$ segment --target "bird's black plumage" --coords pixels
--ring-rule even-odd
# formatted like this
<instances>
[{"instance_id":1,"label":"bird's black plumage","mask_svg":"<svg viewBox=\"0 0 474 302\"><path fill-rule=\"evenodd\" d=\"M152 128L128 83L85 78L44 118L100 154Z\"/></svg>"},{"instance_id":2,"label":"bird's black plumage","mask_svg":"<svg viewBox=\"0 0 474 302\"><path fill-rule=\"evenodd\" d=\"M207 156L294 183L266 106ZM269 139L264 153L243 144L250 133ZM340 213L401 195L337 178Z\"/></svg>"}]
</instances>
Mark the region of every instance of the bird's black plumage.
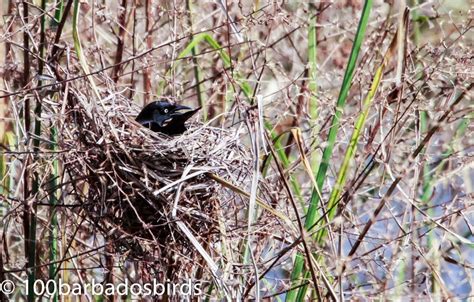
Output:
<instances>
[{"instance_id":1,"label":"bird's black plumage","mask_svg":"<svg viewBox=\"0 0 474 302\"><path fill-rule=\"evenodd\" d=\"M163 133L169 135L176 135L181 134L187 130L185 123L188 119L196 113L200 108L195 109L185 106L173 104L167 101L155 101L145 106L136 118L136 121L153 131Z\"/></svg>"}]
</instances>

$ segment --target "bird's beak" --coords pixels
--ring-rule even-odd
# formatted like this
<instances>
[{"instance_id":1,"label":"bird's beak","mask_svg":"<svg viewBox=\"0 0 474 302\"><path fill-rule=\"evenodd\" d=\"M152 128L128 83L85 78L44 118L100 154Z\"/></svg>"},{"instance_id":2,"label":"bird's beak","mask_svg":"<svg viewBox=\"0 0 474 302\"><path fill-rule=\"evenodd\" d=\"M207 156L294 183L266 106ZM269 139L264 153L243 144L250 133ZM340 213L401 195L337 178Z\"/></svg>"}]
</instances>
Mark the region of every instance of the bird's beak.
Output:
<instances>
[{"instance_id":1,"label":"bird's beak","mask_svg":"<svg viewBox=\"0 0 474 302\"><path fill-rule=\"evenodd\" d=\"M180 105L176 105L174 112L182 110L191 110L193 109L187 106Z\"/></svg>"},{"instance_id":2,"label":"bird's beak","mask_svg":"<svg viewBox=\"0 0 474 302\"><path fill-rule=\"evenodd\" d=\"M171 115L173 117L178 117L183 120L185 121L191 117L198 111L202 108L200 107L199 107L195 109L190 108L190 107L179 105L177 105L176 108Z\"/></svg>"}]
</instances>

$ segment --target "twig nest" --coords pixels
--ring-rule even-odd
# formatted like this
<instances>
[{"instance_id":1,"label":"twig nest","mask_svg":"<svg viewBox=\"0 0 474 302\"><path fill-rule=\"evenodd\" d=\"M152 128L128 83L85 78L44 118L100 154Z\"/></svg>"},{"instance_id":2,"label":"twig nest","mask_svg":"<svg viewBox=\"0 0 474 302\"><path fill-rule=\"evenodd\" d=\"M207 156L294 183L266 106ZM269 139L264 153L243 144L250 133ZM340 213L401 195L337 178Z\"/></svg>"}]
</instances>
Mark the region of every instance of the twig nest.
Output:
<instances>
[{"instance_id":1,"label":"twig nest","mask_svg":"<svg viewBox=\"0 0 474 302\"><path fill-rule=\"evenodd\" d=\"M176 221L184 222L194 236L207 244L212 244L219 237L217 213L218 209L235 197L210 178L209 173L236 183L248 178L249 154L241 144L236 132L195 123L190 126L188 131L179 136L171 137L156 133L139 125L133 120L139 110L125 98L115 98L92 106L76 96L69 103L61 141L63 150L70 150L64 154L64 168L70 176L75 197L80 203L85 215L108 239L118 251L133 257L145 259L158 249L161 257L169 256L167 261L177 261L171 256L177 254L193 259L194 249L176 226Z\"/></svg>"}]
</instances>

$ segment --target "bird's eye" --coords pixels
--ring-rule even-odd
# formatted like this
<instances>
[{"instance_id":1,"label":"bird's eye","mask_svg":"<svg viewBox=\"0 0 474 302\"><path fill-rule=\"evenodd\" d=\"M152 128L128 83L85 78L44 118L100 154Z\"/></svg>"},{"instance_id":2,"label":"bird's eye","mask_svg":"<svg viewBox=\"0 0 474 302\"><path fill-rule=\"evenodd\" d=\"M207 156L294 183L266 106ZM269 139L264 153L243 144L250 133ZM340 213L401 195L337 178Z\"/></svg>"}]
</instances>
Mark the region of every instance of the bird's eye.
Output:
<instances>
[{"instance_id":1,"label":"bird's eye","mask_svg":"<svg viewBox=\"0 0 474 302\"><path fill-rule=\"evenodd\" d=\"M169 112L169 110L168 109L164 109L164 112L165 114Z\"/></svg>"}]
</instances>

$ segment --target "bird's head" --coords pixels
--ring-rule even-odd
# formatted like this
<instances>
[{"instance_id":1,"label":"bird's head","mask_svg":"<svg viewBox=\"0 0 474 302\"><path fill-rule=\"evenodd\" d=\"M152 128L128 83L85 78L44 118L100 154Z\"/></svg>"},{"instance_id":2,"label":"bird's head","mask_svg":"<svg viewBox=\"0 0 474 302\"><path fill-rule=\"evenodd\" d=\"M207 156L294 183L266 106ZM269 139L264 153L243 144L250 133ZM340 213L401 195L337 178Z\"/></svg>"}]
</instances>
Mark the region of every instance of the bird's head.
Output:
<instances>
[{"instance_id":1,"label":"bird's head","mask_svg":"<svg viewBox=\"0 0 474 302\"><path fill-rule=\"evenodd\" d=\"M161 132L169 135L180 134L186 130L185 123L188 119L196 113L201 108L193 109L186 106L174 104L167 101L155 101L145 106L136 118L136 121L156 132Z\"/></svg>"}]
</instances>

